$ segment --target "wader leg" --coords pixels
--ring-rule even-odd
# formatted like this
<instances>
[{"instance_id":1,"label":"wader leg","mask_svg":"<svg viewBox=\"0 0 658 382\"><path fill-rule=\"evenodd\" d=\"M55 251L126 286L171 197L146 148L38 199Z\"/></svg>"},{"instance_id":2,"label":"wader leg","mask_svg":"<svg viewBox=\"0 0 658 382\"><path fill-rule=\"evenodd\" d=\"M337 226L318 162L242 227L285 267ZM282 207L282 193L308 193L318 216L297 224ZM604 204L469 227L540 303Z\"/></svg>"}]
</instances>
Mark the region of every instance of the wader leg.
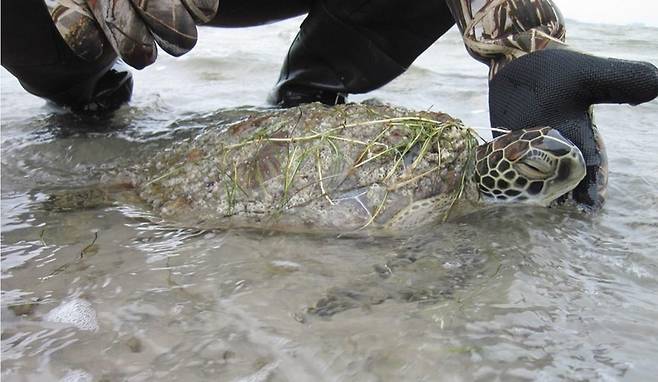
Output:
<instances>
[{"instance_id":1,"label":"wader leg","mask_svg":"<svg viewBox=\"0 0 658 382\"><path fill-rule=\"evenodd\" d=\"M2 66L17 77L23 87L30 93L78 111L102 111L113 110L129 100L132 93L132 78L129 72L118 67L113 68L116 61L116 55L107 42L105 51L97 58L91 61L87 61L75 55L66 44L55 27L48 10L43 0L2 0L1 5L1 24Z\"/></svg>"},{"instance_id":2,"label":"wader leg","mask_svg":"<svg viewBox=\"0 0 658 382\"><path fill-rule=\"evenodd\" d=\"M412 7L407 0L317 0L314 4L290 48L282 68L279 80L270 96L270 103L285 107L316 101L331 105L345 102L348 93L365 93L385 85L406 70L415 59L454 24L452 16L443 0L415 2Z\"/></svg>"},{"instance_id":3,"label":"wader leg","mask_svg":"<svg viewBox=\"0 0 658 382\"><path fill-rule=\"evenodd\" d=\"M445 0L451 11L463 36L463 40L468 52L476 59L490 66L490 80L507 63L526 54L545 49L554 48L566 48L565 40L566 30L563 17L557 7L552 0Z\"/></svg>"}]
</instances>

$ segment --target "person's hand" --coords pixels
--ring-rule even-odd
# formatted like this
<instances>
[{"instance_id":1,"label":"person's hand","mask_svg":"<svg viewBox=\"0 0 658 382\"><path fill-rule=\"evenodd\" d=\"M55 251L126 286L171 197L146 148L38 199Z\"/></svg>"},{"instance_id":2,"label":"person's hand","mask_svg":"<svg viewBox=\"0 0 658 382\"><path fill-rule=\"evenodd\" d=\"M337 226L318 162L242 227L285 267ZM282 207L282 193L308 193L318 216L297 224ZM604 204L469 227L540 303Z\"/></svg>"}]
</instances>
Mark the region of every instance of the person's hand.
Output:
<instances>
[{"instance_id":1,"label":"person's hand","mask_svg":"<svg viewBox=\"0 0 658 382\"><path fill-rule=\"evenodd\" d=\"M550 126L556 129L580 148L585 158L588 169L587 176L575 190L572 195L576 202L595 208L600 207L604 203L607 180L607 160L604 146L592 117L591 105L605 103L624 103L635 105L654 100L658 95L658 70L653 64L597 57L564 49L549 49L535 52L519 58L504 66L490 82L489 102L491 127L513 130L542 126ZM619 121L620 128L624 127L624 121Z\"/></svg>"},{"instance_id":2,"label":"person's hand","mask_svg":"<svg viewBox=\"0 0 658 382\"><path fill-rule=\"evenodd\" d=\"M51 9L51 15L58 30L68 45L79 57L92 61L104 52L104 44L108 43L124 61L131 66L140 69L153 63L157 56L156 42L163 50L174 56L179 56L189 51L196 43L197 36L196 23L204 23L210 21L218 12L219 0L158 0L154 1L140 0L52 0L49 5Z\"/></svg>"}]
</instances>

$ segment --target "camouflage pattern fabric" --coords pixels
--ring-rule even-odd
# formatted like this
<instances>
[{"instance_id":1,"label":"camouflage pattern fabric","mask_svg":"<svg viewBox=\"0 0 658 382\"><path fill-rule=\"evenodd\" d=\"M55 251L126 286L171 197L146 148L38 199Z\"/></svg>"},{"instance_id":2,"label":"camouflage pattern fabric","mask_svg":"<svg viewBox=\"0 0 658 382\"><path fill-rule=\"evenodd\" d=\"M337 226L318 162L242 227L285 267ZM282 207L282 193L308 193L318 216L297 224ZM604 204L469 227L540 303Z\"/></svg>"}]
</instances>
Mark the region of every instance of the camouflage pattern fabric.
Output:
<instances>
[{"instance_id":1,"label":"camouflage pattern fabric","mask_svg":"<svg viewBox=\"0 0 658 382\"><path fill-rule=\"evenodd\" d=\"M556 48L564 48L566 32L563 16L552 0L445 0L449 7L463 35L464 42L469 53L476 59L490 66L490 80L507 63L526 54L543 49Z\"/></svg>"},{"instance_id":2,"label":"camouflage pattern fabric","mask_svg":"<svg viewBox=\"0 0 658 382\"><path fill-rule=\"evenodd\" d=\"M153 63L157 56L156 42L164 51L174 56L183 55L193 48L197 39L196 25L210 21L218 12L219 0L160 0L156 1L138 0L45 0L54 23L67 45L80 57L90 62L101 55L107 43L127 64L140 69Z\"/></svg>"},{"instance_id":3,"label":"camouflage pattern fabric","mask_svg":"<svg viewBox=\"0 0 658 382\"><path fill-rule=\"evenodd\" d=\"M93 15L82 0L64 0L59 2L51 1L45 3L48 7L55 26L64 40L69 46L79 57L87 61L93 61L99 58L103 53L105 39L101 31L98 27Z\"/></svg>"}]
</instances>

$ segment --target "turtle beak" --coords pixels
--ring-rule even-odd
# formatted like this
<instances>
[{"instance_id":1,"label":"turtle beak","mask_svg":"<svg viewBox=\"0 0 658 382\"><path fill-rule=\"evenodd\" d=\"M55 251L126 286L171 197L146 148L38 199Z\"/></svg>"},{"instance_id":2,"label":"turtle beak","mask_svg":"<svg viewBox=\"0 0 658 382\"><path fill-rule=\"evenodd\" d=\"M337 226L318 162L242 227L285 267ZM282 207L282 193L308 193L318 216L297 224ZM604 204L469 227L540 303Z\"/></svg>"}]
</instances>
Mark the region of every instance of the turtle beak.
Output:
<instances>
[{"instance_id":1,"label":"turtle beak","mask_svg":"<svg viewBox=\"0 0 658 382\"><path fill-rule=\"evenodd\" d=\"M573 190L579 184L586 174L586 167L583 155L577 147L573 146L569 154L559 159L555 177L547 181L545 189L546 194L546 201L549 203L555 200L561 196Z\"/></svg>"}]
</instances>

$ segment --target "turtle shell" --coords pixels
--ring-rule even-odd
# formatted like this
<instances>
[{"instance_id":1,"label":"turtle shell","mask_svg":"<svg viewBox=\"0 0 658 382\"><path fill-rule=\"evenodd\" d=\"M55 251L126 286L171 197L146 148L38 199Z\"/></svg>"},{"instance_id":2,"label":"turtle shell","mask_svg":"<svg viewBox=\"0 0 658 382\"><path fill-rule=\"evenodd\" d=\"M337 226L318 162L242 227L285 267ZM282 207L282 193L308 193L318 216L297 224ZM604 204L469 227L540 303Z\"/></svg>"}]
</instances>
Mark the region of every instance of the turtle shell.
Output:
<instances>
[{"instance_id":1,"label":"turtle shell","mask_svg":"<svg viewBox=\"0 0 658 382\"><path fill-rule=\"evenodd\" d=\"M165 218L196 227L256 226L280 229L325 229L347 231L368 227L409 228L446 219L461 200L477 201L479 196L473 180L476 140L474 133L446 114L414 111L384 105L352 104L327 107L320 104L310 104L285 110L251 110L238 122L208 128L198 136L159 153L148 162L135 168L133 180L140 197Z\"/></svg>"}]
</instances>

